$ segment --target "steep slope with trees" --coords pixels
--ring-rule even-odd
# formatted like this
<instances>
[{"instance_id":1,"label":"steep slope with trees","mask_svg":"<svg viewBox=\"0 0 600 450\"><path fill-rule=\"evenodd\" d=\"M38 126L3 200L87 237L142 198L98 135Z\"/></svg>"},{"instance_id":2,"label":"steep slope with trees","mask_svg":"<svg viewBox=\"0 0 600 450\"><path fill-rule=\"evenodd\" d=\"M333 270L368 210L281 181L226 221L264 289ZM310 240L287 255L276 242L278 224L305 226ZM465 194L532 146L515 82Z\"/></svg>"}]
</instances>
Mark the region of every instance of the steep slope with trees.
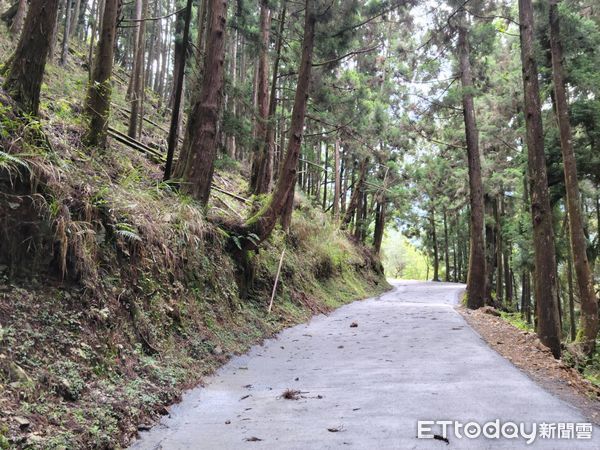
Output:
<instances>
[{"instance_id":1,"label":"steep slope with trees","mask_svg":"<svg viewBox=\"0 0 600 450\"><path fill-rule=\"evenodd\" d=\"M435 5L411 0L262 0L0 1L0 290L0 382L5 402L30 424L21 429L14 417L0 425L0 444L31 434L33 439L110 447L134 434L133 423L172 399L183 386L262 336L356 297L386 288L379 257L394 273L467 284L467 308L494 307L509 320L530 325L553 354L598 383L600 364L597 352L600 227L600 9L580 0L537 2L529 0L446 0Z\"/></svg>"}]
</instances>

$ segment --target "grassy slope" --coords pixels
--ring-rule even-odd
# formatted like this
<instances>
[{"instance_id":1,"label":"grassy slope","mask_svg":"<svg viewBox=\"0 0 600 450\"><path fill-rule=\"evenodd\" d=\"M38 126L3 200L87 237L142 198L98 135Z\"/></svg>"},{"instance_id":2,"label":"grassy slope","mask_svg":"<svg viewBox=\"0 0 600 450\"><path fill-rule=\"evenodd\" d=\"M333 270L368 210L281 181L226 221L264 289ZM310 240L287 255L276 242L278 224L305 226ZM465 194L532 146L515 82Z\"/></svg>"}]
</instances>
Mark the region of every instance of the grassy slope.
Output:
<instances>
[{"instance_id":1,"label":"grassy slope","mask_svg":"<svg viewBox=\"0 0 600 450\"><path fill-rule=\"evenodd\" d=\"M236 263L226 249L233 241L219 225L248 216L247 205L216 192L206 218L191 200L160 183L160 167L139 154L114 142L105 154L93 153L81 146L81 112L86 76L75 55L66 70L50 65L44 88L41 121L24 121L14 117L9 100L0 92L0 210L2 243L0 247L0 448L120 448L136 433L138 423L149 423L165 411L164 406L177 400L182 390L195 384L234 354L287 326L307 320L312 314L325 312L351 300L372 295L388 287L375 261L366 249L355 246L331 223L328 217L299 197L290 235L278 231L253 260L256 282L248 296L242 300L236 282ZM244 171L231 162L220 161L216 182L223 188L243 195L246 189ZM266 309L282 247L287 249L273 313L268 316ZM164 132L152 127L144 135L145 142L164 143ZM114 98L119 108L125 108L124 84L117 82ZM4 60L11 45L2 29L0 33L0 60ZM153 121L164 123L156 104L147 108ZM124 116L114 113L113 126L124 129ZM25 418L30 425L18 425Z\"/></svg>"}]
</instances>

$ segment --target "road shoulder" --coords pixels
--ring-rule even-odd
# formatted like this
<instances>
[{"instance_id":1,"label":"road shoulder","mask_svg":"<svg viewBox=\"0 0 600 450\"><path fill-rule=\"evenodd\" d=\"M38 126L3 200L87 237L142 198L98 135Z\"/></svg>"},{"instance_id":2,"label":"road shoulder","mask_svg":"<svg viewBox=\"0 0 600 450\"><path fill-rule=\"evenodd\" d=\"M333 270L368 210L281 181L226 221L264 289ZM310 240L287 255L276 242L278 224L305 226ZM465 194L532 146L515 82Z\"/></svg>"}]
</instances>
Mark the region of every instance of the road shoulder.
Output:
<instances>
[{"instance_id":1,"label":"road shoulder","mask_svg":"<svg viewBox=\"0 0 600 450\"><path fill-rule=\"evenodd\" d=\"M600 390L578 373L576 369L569 367L559 360L554 359L549 350L539 342L535 334L520 330L501 318L484 312L480 310L474 311L469 310L463 306L457 306L456 309L470 326L475 330L488 345L527 375L539 385L560 399L580 409L583 414L596 424L600 425Z\"/></svg>"}]
</instances>

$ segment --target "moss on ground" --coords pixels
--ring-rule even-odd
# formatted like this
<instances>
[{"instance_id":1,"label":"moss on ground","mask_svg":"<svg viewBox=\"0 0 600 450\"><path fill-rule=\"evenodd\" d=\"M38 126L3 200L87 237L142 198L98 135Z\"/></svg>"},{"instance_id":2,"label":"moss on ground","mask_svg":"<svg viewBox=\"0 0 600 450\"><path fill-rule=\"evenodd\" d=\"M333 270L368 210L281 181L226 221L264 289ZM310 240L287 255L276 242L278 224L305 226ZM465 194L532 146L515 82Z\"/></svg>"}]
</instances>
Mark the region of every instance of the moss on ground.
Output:
<instances>
[{"instance_id":1,"label":"moss on ground","mask_svg":"<svg viewBox=\"0 0 600 450\"><path fill-rule=\"evenodd\" d=\"M517 328L524 331L533 332L535 331L532 323L528 323L524 320L520 312L514 313L501 311L500 313L502 318Z\"/></svg>"}]
</instances>

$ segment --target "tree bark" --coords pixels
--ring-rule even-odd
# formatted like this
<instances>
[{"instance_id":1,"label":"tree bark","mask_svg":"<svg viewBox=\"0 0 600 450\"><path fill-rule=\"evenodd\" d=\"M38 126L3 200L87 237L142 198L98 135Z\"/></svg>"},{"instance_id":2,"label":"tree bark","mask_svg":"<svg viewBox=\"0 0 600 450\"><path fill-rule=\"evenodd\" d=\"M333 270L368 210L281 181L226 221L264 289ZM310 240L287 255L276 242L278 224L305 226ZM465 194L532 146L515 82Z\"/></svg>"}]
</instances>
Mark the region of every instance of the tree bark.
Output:
<instances>
[{"instance_id":1,"label":"tree bark","mask_svg":"<svg viewBox=\"0 0 600 450\"><path fill-rule=\"evenodd\" d=\"M138 44L140 40L140 32L142 23L143 11L143 4L144 0L135 0L135 21L132 28L133 32L130 35L130 42L128 39L128 44L125 53L126 54L132 53L131 64L131 73L126 96L127 100L131 100L134 94L136 79L137 67L138 57L137 59L138 51Z\"/></svg>"},{"instance_id":2,"label":"tree bark","mask_svg":"<svg viewBox=\"0 0 600 450\"><path fill-rule=\"evenodd\" d=\"M323 177L323 186L322 209L325 211L327 203L327 195L328 177L328 173L329 155L328 151L329 147L327 143L325 143L325 153Z\"/></svg>"},{"instance_id":3,"label":"tree bark","mask_svg":"<svg viewBox=\"0 0 600 450\"><path fill-rule=\"evenodd\" d=\"M182 98L186 56L187 52L184 51L181 65L179 67L179 71L175 76L175 95L168 138L167 158L165 167L164 178L165 181L170 179L173 159L178 140L178 133L180 121L181 102ZM188 44L190 23L192 12L192 0L187 0L185 15L185 21L183 33L183 44L185 48Z\"/></svg>"},{"instance_id":4,"label":"tree bark","mask_svg":"<svg viewBox=\"0 0 600 450\"><path fill-rule=\"evenodd\" d=\"M496 271L496 299L499 305L504 304L504 291L503 287L504 277L504 269L502 257L503 251L503 245L501 221L502 209L501 211L502 206L499 197L497 197L494 206L494 212L496 228Z\"/></svg>"},{"instance_id":5,"label":"tree bark","mask_svg":"<svg viewBox=\"0 0 600 450\"><path fill-rule=\"evenodd\" d=\"M569 246L567 258L567 275L568 289L569 311L569 315L570 331L571 341L575 342L577 337L576 330L575 312L574 301L573 273L572 254L571 247Z\"/></svg>"},{"instance_id":6,"label":"tree bark","mask_svg":"<svg viewBox=\"0 0 600 450\"><path fill-rule=\"evenodd\" d=\"M65 5L65 18L63 38L61 51L60 64L62 67L66 64L68 56L68 51L69 41L71 22L71 0L66 0Z\"/></svg>"},{"instance_id":7,"label":"tree bark","mask_svg":"<svg viewBox=\"0 0 600 450\"><path fill-rule=\"evenodd\" d=\"M91 79L88 90L85 109L90 121L89 128L85 140L87 145L105 147L112 89L111 80L116 32L119 0L105 0L100 38L97 46Z\"/></svg>"},{"instance_id":8,"label":"tree bark","mask_svg":"<svg viewBox=\"0 0 600 450\"><path fill-rule=\"evenodd\" d=\"M286 200L283 210L281 214L280 221L282 228L285 232L288 232L291 225L294 203L296 180L294 180L293 187L290 191Z\"/></svg>"},{"instance_id":9,"label":"tree bark","mask_svg":"<svg viewBox=\"0 0 600 450\"><path fill-rule=\"evenodd\" d=\"M433 277L432 281L439 282L439 258L437 237L435 221L435 210L432 205L430 212L430 221L431 233L433 244L433 254L434 258L433 265Z\"/></svg>"},{"instance_id":10,"label":"tree bark","mask_svg":"<svg viewBox=\"0 0 600 450\"><path fill-rule=\"evenodd\" d=\"M507 239L504 243L503 254L503 262L505 283L505 292L506 304L509 308L513 305L512 272L510 266L510 258L511 248L510 243Z\"/></svg>"},{"instance_id":11,"label":"tree bark","mask_svg":"<svg viewBox=\"0 0 600 450\"><path fill-rule=\"evenodd\" d=\"M522 70L524 89L524 109L526 124L526 140L528 151L528 164L530 183L531 207L533 227L533 239L535 260L534 277L534 286L537 315L537 333L542 343L550 348L556 358L560 357L560 335L556 270L556 259L554 243L554 235L548 189L546 162L544 151L544 140L539 91L537 66L534 55L534 27L532 0L519 0L519 12Z\"/></svg>"},{"instance_id":12,"label":"tree bark","mask_svg":"<svg viewBox=\"0 0 600 450\"><path fill-rule=\"evenodd\" d=\"M277 86L283 39L283 34L285 27L286 11L287 1L283 0L282 9L279 18L279 34L277 38L276 51L272 73L271 88L269 102L269 108L266 133L266 141L267 151L270 155L272 162L270 172L271 173L270 177L273 178L273 174L277 173L279 166L279 160L276 160L275 155L275 117L277 106Z\"/></svg>"},{"instance_id":13,"label":"tree bark","mask_svg":"<svg viewBox=\"0 0 600 450\"><path fill-rule=\"evenodd\" d=\"M377 200L375 223L373 239L373 249L374 253L378 255L380 252L385 229L386 211L386 206L385 197L383 194L378 202Z\"/></svg>"},{"instance_id":14,"label":"tree bark","mask_svg":"<svg viewBox=\"0 0 600 450\"><path fill-rule=\"evenodd\" d=\"M368 167L369 158L365 157L361 162L359 170L359 174L358 178L354 183L352 189L352 194L349 202L344 214L341 224L341 229L346 229L352 220L354 213L357 208L360 196L362 191L362 187L366 178L367 171Z\"/></svg>"},{"instance_id":15,"label":"tree bark","mask_svg":"<svg viewBox=\"0 0 600 450\"><path fill-rule=\"evenodd\" d=\"M153 79L155 75L154 66L155 56L157 48L157 29L161 22L153 20L150 24L151 29L149 32L149 37L147 41L147 51L146 65L144 71L144 87L150 89L152 88L153 83ZM152 4L152 11L151 13L153 17L157 17L160 15L158 9L158 0L154 0Z\"/></svg>"},{"instance_id":16,"label":"tree bark","mask_svg":"<svg viewBox=\"0 0 600 450\"><path fill-rule=\"evenodd\" d=\"M129 137L136 139L140 134L143 114L144 84L144 67L145 45L145 37L146 21L143 19L146 17L148 6L148 0L139 0L141 9L140 12L138 29L136 33L137 40L135 50L135 58L134 69L132 73L131 109L128 132Z\"/></svg>"},{"instance_id":17,"label":"tree bark","mask_svg":"<svg viewBox=\"0 0 600 450\"><path fill-rule=\"evenodd\" d=\"M64 6L67 2L67 0L64 0L64 2L57 5L57 12L55 16L54 24L50 33L46 36L49 41L48 54L48 60L53 60L56 46L58 38L58 29L59 21L61 16L60 11Z\"/></svg>"},{"instance_id":18,"label":"tree bark","mask_svg":"<svg viewBox=\"0 0 600 450\"><path fill-rule=\"evenodd\" d=\"M550 31L550 41L556 112L559 128L564 171L571 251L575 275L578 287L581 305L580 326L580 332L577 341L584 353L591 356L595 350L595 343L599 329L598 314L598 302L594 290L593 279L588 261L586 249L587 245L584 233L584 224L580 206L580 195L577 176L577 170L575 154L572 139L572 132L569 120L568 102L564 78L562 43L560 36L560 26L557 0L551 0L549 13Z\"/></svg>"},{"instance_id":19,"label":"tree bark","mask_svg":"<svg viewBox=\"0 0 600 450\"><path fill-rule=\"evenodd\" d=\"M173 68L174 79L175 78L181 67L185 68L183 62L184 58L184 54L187 50L184 45L183 40L183 36L186 18L185 15L185 10L181 10L182 0L175 0L175 8L181 11L175 15L175 21L174 51ZM171 109L173 108L176 94L176 87L174 82L170 91L169 101L168 104Z\"/></svg>"},{"instance_id":20,"label":"tree bark","mask_svg":"<svg viewBox=\"0 0 600 450\"><path fill-rule=\"evenodd\" d=\"M77 31L79 27L81 15L80 14L81 0L75 0L69 28L69 32L70 36L74 35Z\"/></svg>"},{"instance_id":21,"label":"tree bark","mask_svg":"<svg viewBox=\"0 0 600 450\"><path fill-rule=\"evenodd\" d=\"M237 62L238 40L238 33L235 29L231 45L231 65L230 69L231 81L231 88L233 92L235 92L237 81ZM235 133L233 133L228 137L227 150L228 155L234 160L236 156L236 147L237 145ZM237 115L237 101L236 96L231 96L229 99L231 113L235 118Z\"/></svg>"},{"instance_id":22,"label":"tree bark","mask_svg":"<svg viewBox=\"0 0 600 450\"><path fill-rule=\"evenodd\" d=\"M334 147L334 193L333 206L332 208L334 220L336 223L339 221L340 213L340 190L341 184L340 177L341 179L340 160L340 147L339 140L336 140Z\"/></svg>"},{"instance_id":23,"label":"tree bark","mask_svg":"<svg viewBox=\"0 0 600 450\"><path fill-rule=\"evenodd\" d=\"M225 35L227 15L227 0L210 0L208 4L207 37L207 44L203 72L204 76L199 96L194 102L188 118L188 138L182 153L187 155L183 172L183 181L182 190L188 193L203 205L207 205L210 193L214 169L214 163L217 153L218 123L222 105L224 78Z\"/></svg>"},{"instance_id":24,"label":"tree bark","mask_svg":"<svg viewBox=\"0 0 600 450\"><path fill-rule=\"evenodd\" d=\"M467 282L467 306L471 309L481 308L485 302L486 270L484 235L484 206L478 133L475 116L473 94L472 95L473 86L470 59L470 52L467 32L464 23L459 27L458 48L461 73L463 113L464 117L468 161L471 211L470 218L470 249Z\"/></svg>"},{"instance_id":25,"label":"tree bark","mask_svg":"<svg viewBox=\"0 0 600 450\"><path fill-rule=\"evenodd\" d=\"M263 194L268 192L271 184L272 166L272 154L268 145L267 133L269 116L269 82L268 84L269 66L268 51L270 38L271 14L267 0L261 0L260 25L260 48L258 60L258 67L256 93L258 116L255 121L255 139L252 168L252 173L250 183L251 192L255 194Z\"/></svg>"},{"instance_id":26,"label":"tree bark","mask_svg":"<svg viewBox=\"0 0 600 450\"><path fill-rule=\"evenodd\" d=\"M443 209L443 218L444 240L444 249L445 271L445 276L444 278L446 282L450 282L450 269L449 246L448 228L447 219L447 211L445 207Z\"/></svg>"},{"instance_id":27,"label":"tree bark","mask_svg":"<svg viewBox=\"0 0 600 450\"><path fill-rule=\"evenodd\" d=\"M22 30L24 21L26 16L28 4L27 0L19 0L17 10L12 22L10 29L11 33L16 36L20 36L21 30Z\"/></svg>"},{"instance_id":28,"label":"tree bark","mask_svg":"<svg viewBox=\"0 0 600 450\"><path fill-rule=\"evenodd\" d=\"M4 84L4 88L24 112L33 115L38 115L41 86L50 43L49 37L53 30L57 15L58 7L58 0L31 0L24 26L16 49L9 61L9 66Z\"/></svg>"},{"instance_id":29,"label":"tree bark","mask_svg":"<svg viewBox=\"0 0 600 450\"><path fill-rule=\"evenodd\" d=\"M527 323L531 323L531 303L530 299L531 295L530 278L530 274L528 269L524 269L522 272L522 288L521 307L522 315L527 322Z\"/></svg>"},{"instance_id":30,"label":"tree bark","mask_svg":"<svg viewBox=\"0 0 600 450\"><path fill-rule=\"evenodd\" d=\"M306 110L309 94L313 53L316 18L313 8L313 0L305 0L305 22L300 65L298 72L298 78L290 127L290 132L287 150L276 186L267 203L261 211L247 221L246 229L258 237L257 244L268 238L284 208L289 196L293 195L302 140L303 136ZM253 245L248 248L256 247Z\"/></svg>"},{"instance_id":31,"label":"tree bark","mask_svg":"<svg viewBox=\"0 0 600 450\"><path fill-rule=\"evenodd\" d=\"M91 82L93 74L93 53L95 41L97 27L100 15L99 12L99 0L92 0L91 13L91 26L90 41L88 49L88 82Z\"/></svg>"},{"instance_id":32,"label":"tree bark","mask_svg":"<svg viewBox=\"0 0 600 450\"><path fill-rule=\"evenodd\" d=\"M485 220L485 234L486 256L486 304L492 305L494 304L492 294L494 286L494 276L496 268L496 236L495 223L491 220ZM494 202L490 194L484 194L484 205L486 216L495 217L495 213Z\"/></svg>"}]
</instances>

